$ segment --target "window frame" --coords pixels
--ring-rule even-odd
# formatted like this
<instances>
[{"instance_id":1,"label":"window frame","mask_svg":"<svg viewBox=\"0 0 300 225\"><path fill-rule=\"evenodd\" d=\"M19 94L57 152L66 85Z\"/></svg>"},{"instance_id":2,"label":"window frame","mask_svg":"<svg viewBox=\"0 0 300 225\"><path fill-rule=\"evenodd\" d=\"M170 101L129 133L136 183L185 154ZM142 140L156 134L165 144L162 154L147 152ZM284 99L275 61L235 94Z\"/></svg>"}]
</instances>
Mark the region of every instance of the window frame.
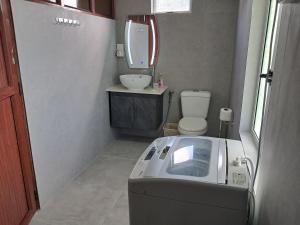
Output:
<instances>
[{"instance_id":1,"label":"window frame","mask_svg":"<svg viewBox=\"0 0 300 225\"><path fill-rule=\"evenodd\" d=\"M76 7L64 4L64 2L63 4L61 0L61 6L69 8L76 9L81 11L92 12L92 13L94 12L94 8L93 5L95 1L96 0L89 0L89 9L79 8L81 7Z\"/></svg>"},{"instance_id":2,"label":"window frame","mask_svg":"<svg viewBox=\"0 0 300 225\"><path fill-rule=\"evenodd\" d=\"M113 0L111 0L112 5L111 10L111 16L107 16L103 14L95 12L95 1L97 0L89 0L90 5L90 9L84 9L70 6L66 5L63 4L63 0L56 0L56 2L53 2L49 0L24 0L26 1L38 3L45 4L50 6L61 7L68 10L76 11L86 13L92 15L106 18L111 19L115 19L115 1Z\"/></svg>"},{"instance_id":3,"label":"window frame","mask_svg":"<svg viewBox=\"0 0 300 225\"><path fill-rule=\"evenodd\" d=\"M252 116L251 126L250 131L257 145L259 143L261 136L261 132L263 124L264 116L264 111L265 111L268 99L269 91L270 87L266 84L262 94L263 96L260 96L260 89L263 78L267 82L267 78L264 78L260 77L260 75L257 79L257 83L255 92L256 94L254 99L255 99ZM270 47L269 53L267 51L268 42L269 26L276 26L275 23L280 21L279 20L278 18L280 13L279 10L279 1L274 1L276 2L274 18L274 24L269 24L272 15L271 13L273 0L270 0L269 8L264 35L264 41L261 56L262 54L261 62L259 66L259 73L262 74L264 73L265 54L270 54L269 57L269 61L268 70L272 70L272 58L273 60L276 53L276 51L272 51L273 42L275 42L274 49L276 48L276 37L278 30L276 31L277 30L272 31L272 27L271 30ZM255 132L256 119L258 115L258 106L259 98L263 97L262 116L262 118L260 122L261 124L260 132L259 134ZM277 26L279 25L278 23Z\"/></svg>"},{"instance_id":4,"label":"window frame","mask_svg":"<svg viewBox=\"0 0 300 225\"><path fill-rule=\"evenodd\" d=\"M189 11L171 11L167 12L169 11L163 12L155 12L155 1L159 1L157 0L151 0L151 14L160 14L175 13L183 13L181 14L186 13L192 13L192 4L193 0L189 0L190 4Z\"/></svg>"}]
</instances>

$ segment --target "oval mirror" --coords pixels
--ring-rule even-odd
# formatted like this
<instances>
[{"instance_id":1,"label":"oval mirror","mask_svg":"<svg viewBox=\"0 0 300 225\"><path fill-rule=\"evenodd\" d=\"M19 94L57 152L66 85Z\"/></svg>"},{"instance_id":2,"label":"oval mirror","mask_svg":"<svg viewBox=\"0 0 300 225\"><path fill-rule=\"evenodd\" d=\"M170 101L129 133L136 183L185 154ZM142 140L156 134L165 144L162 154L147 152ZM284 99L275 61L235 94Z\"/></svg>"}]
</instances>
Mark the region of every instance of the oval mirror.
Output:
<instances>
[{"instance_id":1,"label":"oval mirror","mask_svg":"<svg viewBox=\"0 0 300 225\"><path fill-rule=\"evenodd\" d=\"M156 19L154 15L138 15L136 16L129 16L126 22L125 31L125 48L127 60L129 68L153 68L157 64L159 43L158 40L158 30L157 23Z\"/></svg>"}]
</instances>

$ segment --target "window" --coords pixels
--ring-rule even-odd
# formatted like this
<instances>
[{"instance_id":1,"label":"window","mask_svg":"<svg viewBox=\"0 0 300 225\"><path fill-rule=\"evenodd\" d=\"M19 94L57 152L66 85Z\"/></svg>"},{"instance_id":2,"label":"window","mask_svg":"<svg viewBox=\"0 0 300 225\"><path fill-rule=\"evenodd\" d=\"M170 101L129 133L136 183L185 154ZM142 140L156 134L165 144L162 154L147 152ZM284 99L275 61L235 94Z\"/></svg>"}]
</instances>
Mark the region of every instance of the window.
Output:
<instances>
[{"instance_id":1,"label":"window","mask_svg":"<svg viewBox=\"0 0 300 225\"><path fill-rule=\"evenodd\" d=\"M270 89L268 84L269 84L267 75L271 75L272 74L275 52L275 44L276 40L275 40L278 28L279 15L278 11L279 9L278 5L277 0L271 0L270 3L269 15L268 20L265 40L262 63L261 68L261 75L259 79L258 89L253 122L253 129L255 136L259 139L261 135L261 131L263 118L264 114L265 106L268 99L268 94Z\"/></svg>"},{"instance_id":2,"label":"window","mask_svg":"<svg viewBox=\"0 0 300 225\"><path fill-rule=\"evenodd\" d=\"M178 12L191 12L191 1L193 0L152 0L152 13L161 13Z\"/></svg>"},{"instance_id":3,"label":"window","mask_svg":"<svg viewBox=\"0 0 300 225\"><path fill-rule=\"evenodd\" d=\"M53 3L58 4L59 2L59 0L39 0L45 3Z\"/></svg>"},{"instance_id":4,"label":"window","mask_svg":"<svg viewBox=\"0 0 300 225\"><path fill-rule=\"evenodd\" d=\"M65 0L63 1L65 6L70 6L76 8L87 10L90 10L90 0Z\"/></svg>"},{"instance_id":5,"label":"window","mask_svg":"<svg viewBox=\"0 0 300 225\"><path fill-rule=\"evenodd\" d=\"M45 4L52 5L52 4L59 5L67 9L69 8L74 9L80 10L88 13L91 14L104 17L113 19L114 17L114 0L26 0L28 1L32 1Z\"/></svg>"}]
</instances>

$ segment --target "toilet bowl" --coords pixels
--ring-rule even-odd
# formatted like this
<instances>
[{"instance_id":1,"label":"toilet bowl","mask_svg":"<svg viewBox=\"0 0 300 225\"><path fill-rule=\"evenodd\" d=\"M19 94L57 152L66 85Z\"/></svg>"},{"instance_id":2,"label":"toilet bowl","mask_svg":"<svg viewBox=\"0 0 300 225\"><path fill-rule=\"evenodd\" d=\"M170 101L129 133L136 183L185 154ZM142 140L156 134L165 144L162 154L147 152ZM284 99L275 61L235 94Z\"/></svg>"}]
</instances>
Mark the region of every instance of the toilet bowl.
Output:
<instances>
[{"instance_id":1,"label":"toilet bowl","mask_svg":"<svg viewBox=\"0 0 300 225\"><path fill-rule=\"evenodd\" d=\"M208 129L206 118L208 112L211 95L210 92L204 91L183 91L181 94L181 98L182 110L183 118L179 121L178 130L181 135L198 136L205 135Z\"/></svg>"},{"instance_id":2,"label":"toilet bowl","mask_svg":"<svg viewBox=\"0 0 300 225\"><path fill-rule=\"evenodd\" d=\"M182 118L179 122L178 129L179 133L183 135L196 136L201 136L207 133L207 122L206 120L202 118L192 117L184 117L186 118Z\"/></svg>"}]
</instances>

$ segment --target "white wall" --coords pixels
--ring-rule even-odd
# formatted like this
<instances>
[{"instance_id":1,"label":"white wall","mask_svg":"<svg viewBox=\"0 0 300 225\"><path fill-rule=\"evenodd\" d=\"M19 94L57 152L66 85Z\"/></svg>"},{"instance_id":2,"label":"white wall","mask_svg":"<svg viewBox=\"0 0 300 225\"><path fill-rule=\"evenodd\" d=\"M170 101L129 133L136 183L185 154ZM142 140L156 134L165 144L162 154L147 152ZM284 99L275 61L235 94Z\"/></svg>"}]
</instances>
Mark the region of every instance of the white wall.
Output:
<instances>
[{"instance_id":1,"label":"white wall","mask_svg":"<svg viewBox=\"0 0 300 225\"><path fill-rule=\"evenodd\" d=\"M105 89L112 84L116 74L116 63L114 54L115 42L115 22L112 20L41 4L18 0L11 0L12 7L23 86L33 157L40 200L42 205L63 185L69 181L87 166L102 149L113 137L113 133L109 125L109 118L108 99ZM81 27L72 27L54 24L54 19L58 16L81 20Z\"/></svg>"},{"instance_id":2,"label":"white wall","mask_svg":"<svg viewBox=\"0 0 300 225\"><path fill-rule=\"evenodd\" d=\"M231 98L230 105L233 109L235 114L235 122L230 131L230 138L239 139L240 137L240 133L249 133L252 126L254 109L256 100L258 80L258 76L260 72L260 66L262 58L266 29L269 4L269 0L240 0L239 14L237 36L234 70L232 78Z\"/></svg>"},{"instance_id":3,"label":"white wall","mask_svg":"<svg viewBox=\"0 0 300 225\"><path fill-rule=\"evenodd\" d=\"M235 57L232 78L231 90L230 105L234 112L234 125L229 130L229 138L239 139L239 132L242 103L244 86L246 65L247 61L248 48L250 28L251 23L252 7L253 0L239 0L239 9L238 18L237 33L235 51Z\"/></svg>"}]
</instances>

